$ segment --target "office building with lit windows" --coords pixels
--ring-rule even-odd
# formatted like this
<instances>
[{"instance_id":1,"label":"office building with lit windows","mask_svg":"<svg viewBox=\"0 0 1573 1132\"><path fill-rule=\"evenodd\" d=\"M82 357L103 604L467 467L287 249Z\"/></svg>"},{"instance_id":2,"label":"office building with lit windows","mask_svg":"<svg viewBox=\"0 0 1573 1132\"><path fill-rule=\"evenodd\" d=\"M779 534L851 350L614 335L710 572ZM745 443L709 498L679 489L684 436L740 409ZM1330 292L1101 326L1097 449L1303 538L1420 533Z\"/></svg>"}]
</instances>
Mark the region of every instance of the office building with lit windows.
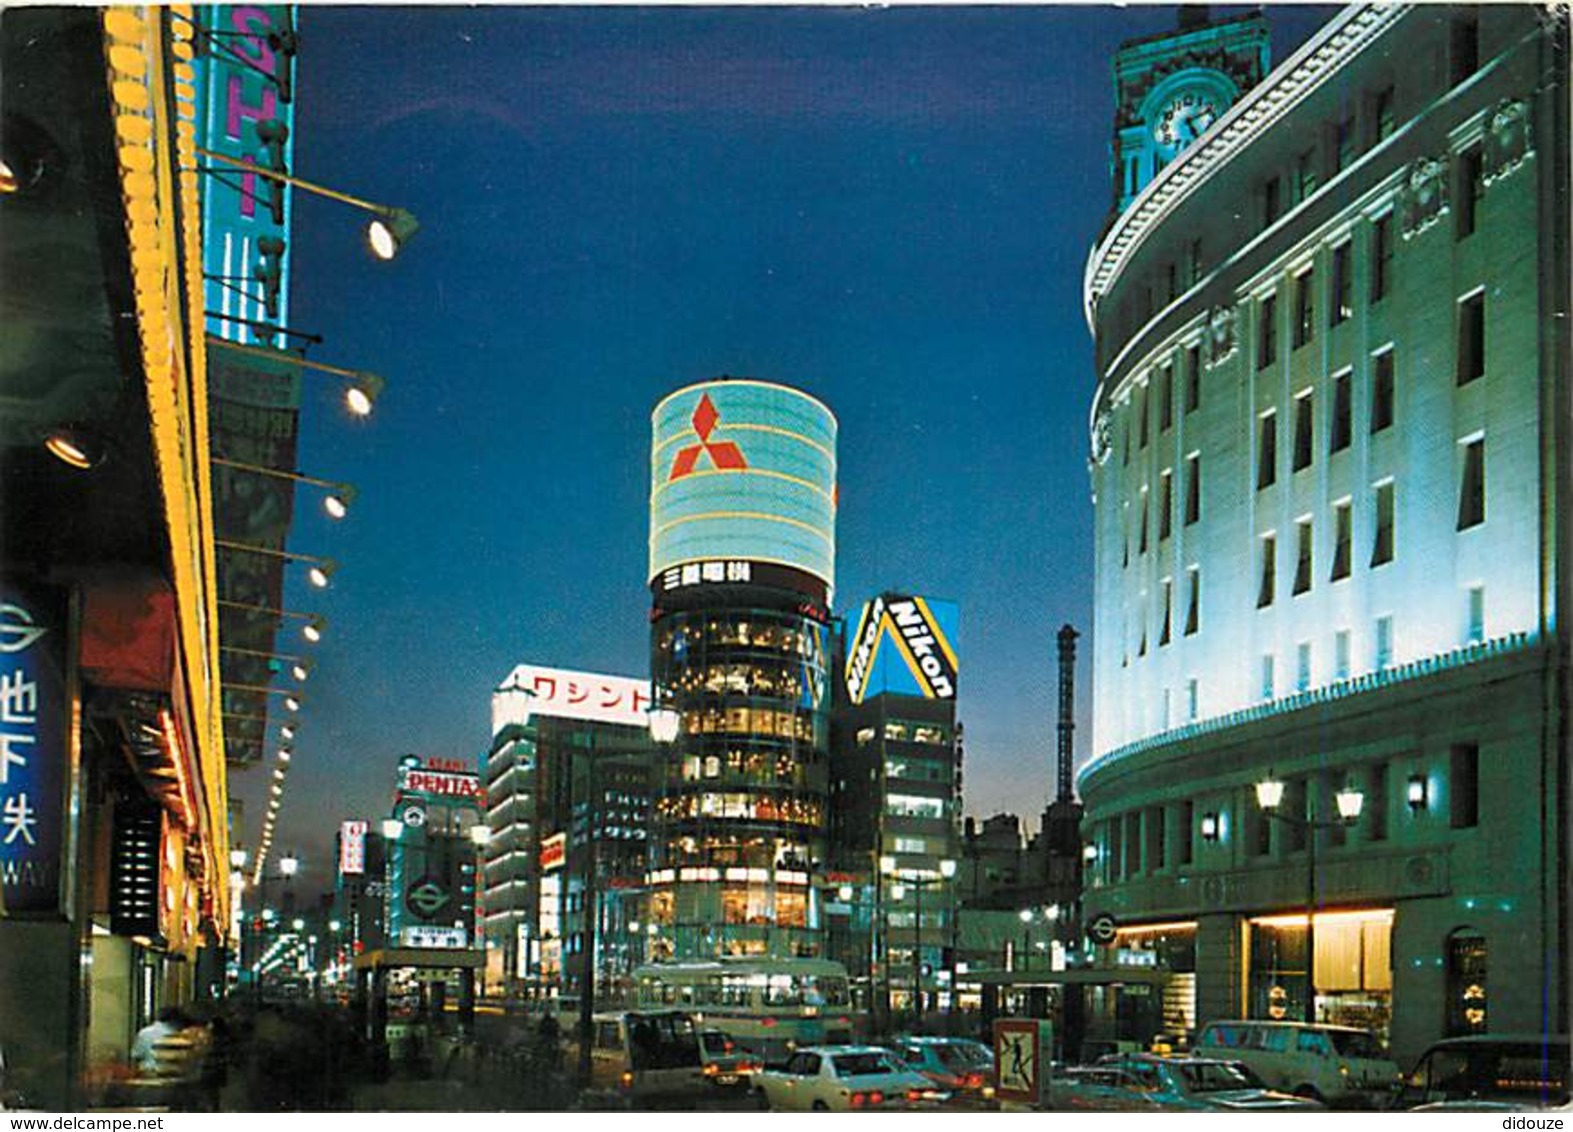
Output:
<instances>
[{"instance_id":1,"label":"office building with lit windows","mask_svg":"<svg viewBox=\"0 0 1573 1132\"><path fill-rule=\"evenodd\" d=\"M644 956L646 936L640 917L649 851L648 831L653 768L647 680L524 664L515 667L492 694L492 742L484 766L487 807L482 899L488 953L487 986L544 998L578 991L590 962L601 994L627 977Z\"/></svg>"},{"instance_id":2,"label":"office building with lit windows","mask_svg":"<svg viewBox=\"0 0 1573 1132\"><path fill-rule=\"evenodd\" d=\"M676 736L660 745L652 827L654 862L648 878L651 957L689 959L729 956L817 957L823 948L820 908L810 878L826 852L831 638L829 607L834 579L836 421L828 408L805 392L765 381L723 378L684 387L654 407L651 465L651 680L657 711L675 718Z\"/></svg>"},{"instance_id":3,"label":"office building with lit windows","mask_svg":"<svg viewBox=\"0 0 1573 1132\"><path fill-rule=\"evenodd\" d=\"M1133 108L1168 159L1112 219L1087 263L1084 296L1099 372L1090 415L1096 542L1094 759L1080 774L1089 857L1085 909L1116 924L1112 959L1159 962L1173 977L1152 1033L1236 1017L1315 1019L1368 1026L1388 1036L1401 1061L1444 1034L1567 1031L1567 635L1558 618L1568 596L1568 132L1566 23L1526 5L1463 7L1374 5L1350 7L1190 138L1173 136L1156 103ZM1177 32L1164 70L1173 88L1223 89L1214 58Z\"/></svg>"},{"instance_id":4,"label":"office building with lit windows","mask_svg":"<svg viewBox=\"0 0 1573 1132\"><path fill-rule=\"evenodd\" d=\"M926 1009L949 1008L953 999L962 750L956 713L959 614L955 603L888 592L866 602L848 624L836 665L841 681L832 727L830 871L824 885L826 920L834 959L844 964L858 989L869 979L871 1008L914 1009L914 987L921 987Z\"/></svg>"}]
</instances>

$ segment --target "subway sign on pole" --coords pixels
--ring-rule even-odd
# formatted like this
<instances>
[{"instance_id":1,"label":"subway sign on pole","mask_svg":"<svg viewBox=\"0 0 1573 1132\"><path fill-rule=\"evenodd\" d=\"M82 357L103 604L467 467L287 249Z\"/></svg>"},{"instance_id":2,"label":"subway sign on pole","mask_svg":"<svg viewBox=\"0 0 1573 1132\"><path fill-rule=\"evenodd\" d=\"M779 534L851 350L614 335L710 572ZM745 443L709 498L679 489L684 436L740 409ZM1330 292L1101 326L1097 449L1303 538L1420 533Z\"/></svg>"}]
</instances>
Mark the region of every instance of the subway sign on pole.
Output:
<instances>
[{"instance_id":1,"label":"subway sign on pole","mask_svg":"<svg viewBox=\"0 0 1573 1132\"><path fill-rule=\"evenodd\" d=\"M915 596L886 593L865 604L846 645L845 687L853 703L861 703L869 696L887 693L942 699L955 699L958 676L957 642L959 635L959 611L955 603Z\"/></svg>"},{"instance_id":2,"label":"subway sign on pole","mask_svg":"<svg viewBox=\"0 0 1573 1132\"><path fill-rule=\"evenodd\" d=\"M6 579L0 585L0 918L23 913L50 913L60 907L60 865L65 823L65 786L71 755L70 703L67 680L69 609L66 590Z\"/></svg>"},{"instance_id":3,"label":"subway sign on pole","mask_svg":"<svg viewBox=\"0 0 1573 1132\"><path fill-rule=\"evenodd\" d=\"M737 583L751 580L747 564L773 564L807 576L797 583L825 599L834 586L834 531L836 508L836 419L826 405L809 395L783 385L751 379L716 379L680 389L659 402L652 413L651 508L649 579L664 591L699 582Z\"/></svg>"}]
</instances>

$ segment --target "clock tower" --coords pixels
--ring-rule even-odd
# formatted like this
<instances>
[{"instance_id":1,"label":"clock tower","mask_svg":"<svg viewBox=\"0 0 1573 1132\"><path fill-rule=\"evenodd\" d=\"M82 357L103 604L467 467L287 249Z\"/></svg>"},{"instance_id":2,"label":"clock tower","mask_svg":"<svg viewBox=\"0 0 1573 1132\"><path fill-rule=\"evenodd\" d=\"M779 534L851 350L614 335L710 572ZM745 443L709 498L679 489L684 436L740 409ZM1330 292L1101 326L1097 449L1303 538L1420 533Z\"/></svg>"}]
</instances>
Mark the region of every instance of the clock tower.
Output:
<instances>
[{"instance_id":1,"label":"clock tower","mask_svg":"<svg viewBox=\"0 0 1573 1132\"><path fill-rule=\"evenodd\" d=\"M1178 29L1124 43L1114 59L1116 114L1113 153L1114 212L1122 211L1160 171L1262 78L1269 68L1269 34L1266 19L1259 10L1212 21L1205 6L1181 6Z\"/></svg>"}]
</instances>

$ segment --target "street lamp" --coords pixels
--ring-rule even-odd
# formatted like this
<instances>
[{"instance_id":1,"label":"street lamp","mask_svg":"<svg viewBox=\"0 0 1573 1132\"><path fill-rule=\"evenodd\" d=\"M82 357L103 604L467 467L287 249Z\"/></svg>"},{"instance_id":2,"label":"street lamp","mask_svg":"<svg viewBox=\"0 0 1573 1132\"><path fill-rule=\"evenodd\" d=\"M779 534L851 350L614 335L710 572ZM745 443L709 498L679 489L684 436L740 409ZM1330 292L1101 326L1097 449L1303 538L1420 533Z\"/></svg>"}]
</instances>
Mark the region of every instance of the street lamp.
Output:
<instances>
[{"instance_id":1,"label":"street lamp","mask_svg":"<svg viewBox=\"0 0 1573 1132\"><path fill-rule=\"evenodd\" d=\"M1027 968L1027 958L1030 953L1030 928L1033 918L1033 911L1029 908L1024 908L1017 914L1023 926L1023 942L1018 967L1021 971Z\"/></svg>"},{"instance_id":2,"label":"street lamp","mask_svg":"<svg viewBox=\"0 0 1573 1132\"><path fill-rule=\"evenodd\" d=\"M1358 820L1363 808L1364 794L1351 783L1335 794L1337 819L1318 820L1315 811L1315 789L1307 785L1304 815L1289 814L1280 810L1285 792L1285 782L1274 777L1271 770L1267 778L1256 784L1255 791L1258 804L1264 815L1304 831L1307 853L1306 914L1306 998L1304 1006L1304 1022L1314 1024L1316 992L1314 920L1316 900L1316 881L1315 860L1317 835L1320 830L1346 827Z\"/></svg>"},{"instance_id":3,"label":"street lamp","mask_svg":"<svg viewBox=\"0 0 1573 1132\"><path fill-rule=\"evenodd\" d=\"M914 938L912 962L912 999L914 1018L914 1029L921 1029L923 1014L922 927L922 893L925 888L947 882L954 877L957 865L953 859L945 858L938 862L938 876L926 876L916 870L900 874L901 878L890 885L892 899L898 902L904 899L906 886L912 888L915 902L914 919ZM895 875L894 858L886 857L881 860L882 870L888 861L892 867L887 872Z\"/></svg>"}]
</instances>

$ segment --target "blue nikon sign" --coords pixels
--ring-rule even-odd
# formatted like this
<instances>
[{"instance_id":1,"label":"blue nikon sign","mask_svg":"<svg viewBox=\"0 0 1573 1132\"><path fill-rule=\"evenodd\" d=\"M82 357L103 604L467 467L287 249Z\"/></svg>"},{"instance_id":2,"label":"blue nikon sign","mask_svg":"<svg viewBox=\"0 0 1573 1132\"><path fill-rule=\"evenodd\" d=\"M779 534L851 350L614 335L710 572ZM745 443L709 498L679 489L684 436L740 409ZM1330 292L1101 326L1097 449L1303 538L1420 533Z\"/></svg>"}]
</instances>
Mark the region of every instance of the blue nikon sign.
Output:
<instances>
[{"instance_id":1,"label":"blue nikon sign","mask_svg":"<svg viewBox=\"0 0 1573 1132\"><path fill-rule=\"evenodd\" d=\"M51 913L59 907L60 861L63 837L63 796L70 739L67 682L68 601L64 590L5 578L0 584L0 914Z\"/></svg>"}]
</instances>

